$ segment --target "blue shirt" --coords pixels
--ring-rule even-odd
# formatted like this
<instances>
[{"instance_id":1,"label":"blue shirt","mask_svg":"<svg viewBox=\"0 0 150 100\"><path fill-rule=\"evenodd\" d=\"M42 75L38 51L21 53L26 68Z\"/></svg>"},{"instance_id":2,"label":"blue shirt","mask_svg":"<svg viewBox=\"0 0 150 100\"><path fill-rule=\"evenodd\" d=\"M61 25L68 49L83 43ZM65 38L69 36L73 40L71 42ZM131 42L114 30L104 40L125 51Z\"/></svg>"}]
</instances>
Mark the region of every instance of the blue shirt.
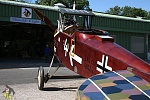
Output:
<instances>
[{"instance_id":1,"label":"blue shirt","mask_svg":"<svg viewBox=\"0 0 150 100\"><path fill-rule=\"evenodd\" d=\"M48 55L50 54L50 48L46 47L44 50L44 52L47 56Z\"/></svg>"}]
</instances>

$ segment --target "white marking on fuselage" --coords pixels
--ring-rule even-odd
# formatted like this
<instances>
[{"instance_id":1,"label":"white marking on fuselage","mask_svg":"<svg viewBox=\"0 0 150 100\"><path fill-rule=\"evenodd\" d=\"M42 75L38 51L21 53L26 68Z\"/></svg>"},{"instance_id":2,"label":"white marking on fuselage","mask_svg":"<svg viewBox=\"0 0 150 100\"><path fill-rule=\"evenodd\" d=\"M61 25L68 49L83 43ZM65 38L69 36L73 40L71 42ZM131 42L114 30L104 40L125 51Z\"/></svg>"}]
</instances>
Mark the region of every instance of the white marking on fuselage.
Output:
<instances>
[{"instance_id":1,"label":"white marking on fuselage","mask_svg":"<svg viewBox=\"0 0 150 100\"><path fill-rule=\"evenodd\" d=\"M60 42L60 36L58 39L58 42Z\"/></svg>"},{"instance_id":2,"label":"white marking on fuselage","mask_svg":"<svg viewBox=\"0 0 150 100\"><path fill-rule=\"evenodd\" d=\"M70 59L71 66L73 66L73 60L71 59L73 59L79 63L82 64L82 58L77 55L74 53L73 54L73 50L75 46L76 45L72 45L71 48L70 53L69 51Z\"/></svg>"},{"instance_id":3,"label":"white marking on fuselage","mask_svg":"<svg viewBox=\"0 0 150 100\"><path fill-rule=\"evenodd\" d=\"M111 71L112 71L112 68L107 65L108 63L108 56L106 56L105 67L107 69Z\"/></svg>"},{"instance_id":4,"label":"white marking on fuselage","mask_svg":"<svg viewBox=\"0 0 150 100\"><path fill-rule=\"evenodd\" d=\"M67 56L67 52L69 51L69 48L67 44L67 40L66 38L64 45L65 57Z\"/></svg>"},{"instance_id":5,"label":"white marking on fuselage","mask_svg":"<svg viewBox=\"0 0 150 100\"><path fill-rule=\"evenodd\" d=\"M54 35L55 38L60 32L61 31L57 31Z\"/></svg>"},{"instance_id":6,"label":"white marking on fuselage","mask_svg":"<svg viewBox=\"0 0 150 100\"><path fill-rule=\"evenodd\" d=\"M102 62L98 61L97 60L97 64L101 66L101 67L104 67L108 70L112 71L112 68L107 65L108 63L108 57L107 55L105 60L105 55L102 55ZM96 69L101 73L103 73L103 70L98 67ZM103 65L104 65L105 66L103 66Z\"/></svg>"}]
</instances>

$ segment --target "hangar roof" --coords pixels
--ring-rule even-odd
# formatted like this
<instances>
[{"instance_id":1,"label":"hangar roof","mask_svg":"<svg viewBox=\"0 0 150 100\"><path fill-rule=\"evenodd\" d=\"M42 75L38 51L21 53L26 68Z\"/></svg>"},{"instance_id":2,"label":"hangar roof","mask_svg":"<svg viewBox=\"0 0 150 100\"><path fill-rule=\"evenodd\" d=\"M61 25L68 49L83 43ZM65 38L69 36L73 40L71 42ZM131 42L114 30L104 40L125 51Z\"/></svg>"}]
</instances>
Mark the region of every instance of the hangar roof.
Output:
<instances>
[{"instance_id":1,"label":"hangar roof","mask_svg":"<svg viewBox=\"0 0 150 100\"><path fill-rule=\"evenodd\" d=\"M54 7L50 6L47 6L43 5L45 6L41 5L33 4L20 2L11 1L5 0L0 0L0 3L5 4L13 5L27 7L33 7L41 9L52 10L58 11L58 9Z\"/></svg>"},{"instance_id":2,"label":"hangar roof","mask_svg":"<svg viewBox=\"0 0 150 100\"><path fill-rule=\"evenodd\" d=\"M61 12L61 13L66 14L66 13L69 14L84 15L93 15L95 14L90 11L82 10L75 10L66 8L62 8L51 6L39 5L35 4L31 4L27 3L17 2L5 0L0 0L0 3L12 5L14 5L26 7L31 7L32 9L32 7L41 9L50 10Z\"/></svg>"},{"instance_id":3,"label":"hangar roof","mask_svg":"<svg viewBox=\"0 0 150 100\"><path fill-rule=\"evenodd\" d=\"M114 15L107 14L96 12L90 12L82 10L78 10L74 11L71 9L61 8L61 9L57 7L51 6L39 5L35 4L31 4L27 3L17 2L5 0L0 0L0 3L5 4L13 5L27 7L32 7L41 9L50 10L57 11L63 13L68 13L73 14L73 13L77 14L81 13L80 14L94 15L99 17L103 17L114 18L119 19L130 20L137 21L146 22L150 22L150 20L146 20L138 18L127 17Z\"/></svg>"},{"instance_id":4,"label":"hangar roof","mask_svg":"<svg viewBox=\"0 0 150 100\"><path fill-rule=\"evenodd\" d=\"M128 20L139 21L146 22L150 22L150 20L147 20L139 18L135 18L122 16L114 15L107 14L96 12L92 12L96 15L94 16L105 17L112 18L121 19Z\"/></svg>"}]
</instances>

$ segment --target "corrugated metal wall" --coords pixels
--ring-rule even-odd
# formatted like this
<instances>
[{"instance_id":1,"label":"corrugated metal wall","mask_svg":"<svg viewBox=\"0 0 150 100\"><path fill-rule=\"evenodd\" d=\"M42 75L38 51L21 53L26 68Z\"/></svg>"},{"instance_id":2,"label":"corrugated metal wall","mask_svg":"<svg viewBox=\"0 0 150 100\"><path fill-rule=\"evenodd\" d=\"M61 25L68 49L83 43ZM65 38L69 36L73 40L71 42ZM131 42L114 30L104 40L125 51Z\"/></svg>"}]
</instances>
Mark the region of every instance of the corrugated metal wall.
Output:
<instances>
[{"instance_id":1,"label":"corrugated metal wall","mask_svg":"<svg viewBox=\"0 0 150 100\"><path fill-rule=\"evenodd\" d=\"M59 13L55 11L51 11L43 9L38 9L46 16L56 25L57 25L57 21L59 17ZM33 18L38 19L40 18L35 18L38 16L34 13Z\"/></svg>"},{"instance_id":2,"label":"corrugated metal wall","mask_svg":"<svg viewBox=\"0 0 150 100\"><path fill-rule=\"evenodd\" d=\"M0 20L3 21L9 21L9 18L10 16L19 17L18 15L22 15L18 13L20 12L21 14L21 11L17 11L22 9L17 9L20 7L15 6L15 7L10 5L2 4L0 4Z\"/></svg>"},{"instance_id":3,"label":"corrugated metal wall","mask_svg":"<svg viewBox=\"0 0 150 100\"><path fill-rule=\"evenodd\" d=\"M113 31L109 31L109 33L111 36L115 36L115 42L120 45L127 49L127 50L131 51L131 37L133 36L140 37L144 38L144 45L143 43L144 47L144 52L142 53L133 53L135 54L141 58L144 59L148 58L147 57L147 51L146 38L146 34L137 33L129 32L125 32Z\"/></svg>"},{"instance_id":4,"label":"corrugated metal wall","mask_svg":"<svg viewBox=\"0 0 150 100\"><path fill-rule=\"evenodd\" d=\"M149 29L150 25L150 20L149 22L143 21L138 21L126 19L120 19L114 18L110 18L106 16L107 17L97 17L97 16L93 18L93 27L97 27L109 30L113 30L111 29L115 30L120 31L137 32L144 33L149 33L150 31L150 27Z\"/></svg>"},{"instance_id":5,"label":"corrugated metal wall","mask_svg":"<svg viewBox=\"0 0 150 100\"><path fill-rule=\"evenodd\" d=\"M108 31L110 35L115 36L115 42L120 45L129 50L130 52L131 50L131 37L134 36L139 37L143 37L144 39L144 52L142 53L133 53L135 54L141 58L146 59L147 57L147 45L146 41L148 32L150 35L150 22L148 23L149 22L135 21L129 20L125 19L127 20L105 17L94 17L93 20L93 28L96 28Z\"/></svg>"},{"instance_id":6,"label":"corrugated metal wall","mask_svg":"<svg viewBox=\"0 0 150 100\"><path fill-rule=\"evenodd\" d=\"M144 59L148 58L147 57L147 51L146 38L147 34L150 34L150 21L139 21L128 19L129 18L123 19L114 17L104 16L95 16L93 19L93 24L92 22L93 27L91 28L95 28L105 30L109 32L109 34L115 36L116 40L115 41L120 45L124 47L130 51L131 51L131 37L134 36L140 37L144 37L144 53L136 53L136 55ZM10 19L10 17L21 17L21 6L11 5L5 4L1 4L0 2L0 21L9 21ZM57 25L58 13L58 12L51 10L42 9L42 7L40 8L38 8L41 12L45 14L55 25ZM33 13L32 19L39 19L35 13L33 11L32 15ZM43 21L42 24L44 24Z\"/></svg>"},{"instance_id":7,"label":"corrugated metal wall","mask_svg":"<svg viewBox=\"0 0 150 100\"><path fill-rule=\"evenodd\" d=\"M0 21L9 21L10 19L10 17L16 17L21 18L21 8L23 7L19 6L12 5L2 4L0 2ZM57 25L58 13L59 12L42 9L39 9L41 12L49 18L50 18L51 21L56 25ZM34 12L34 10L32 14L32 19L40 19L38 17ZM42 24L46 24L44 23L42 22Z\"/></svg>"}]
</instances>

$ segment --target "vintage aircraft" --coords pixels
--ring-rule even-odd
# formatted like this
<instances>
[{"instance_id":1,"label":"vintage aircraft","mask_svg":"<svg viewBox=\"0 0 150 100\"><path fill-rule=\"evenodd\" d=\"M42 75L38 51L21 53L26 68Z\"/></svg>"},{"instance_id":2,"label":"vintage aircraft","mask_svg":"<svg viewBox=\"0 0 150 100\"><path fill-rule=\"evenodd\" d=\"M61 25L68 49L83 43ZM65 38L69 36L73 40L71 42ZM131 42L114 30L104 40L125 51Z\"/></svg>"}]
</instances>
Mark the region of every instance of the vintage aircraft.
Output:
<instances>
[{"instance_id":1,"label":"vintage aircraft","mask_svg":"<svg viewBox=\"0 0 150 100\"><path fill-rule=\"evenodd\" d=\"M55 26L47 17L34 7L33 9L35 12L41 19L43 21L52 29L55 31L54 34L54 52L55 52L51 62L50 67L46 75L44 75L44 71L41 65L38 70L38 87L41 91L44 87L44 83L46 83L53 75L52 73L50 76L50 69L52 65L55 56L56 57L57 57L60 62L66 67L84 77L88 78L95 75L104 73L110 71L110 72L118 70L128 70L133 73L145 80L149 83L150 81L150 66L145 62L127 50L115 43L113 37L109 36L107 31L100 30L92 28L92 19L94 16L93 12L82 10L78 10L65 8L57 6L56 8L59 13L58 25L57 29ZM54 73L58 70L59 66L58 67Z\"/></svg>"}]
</instances>

